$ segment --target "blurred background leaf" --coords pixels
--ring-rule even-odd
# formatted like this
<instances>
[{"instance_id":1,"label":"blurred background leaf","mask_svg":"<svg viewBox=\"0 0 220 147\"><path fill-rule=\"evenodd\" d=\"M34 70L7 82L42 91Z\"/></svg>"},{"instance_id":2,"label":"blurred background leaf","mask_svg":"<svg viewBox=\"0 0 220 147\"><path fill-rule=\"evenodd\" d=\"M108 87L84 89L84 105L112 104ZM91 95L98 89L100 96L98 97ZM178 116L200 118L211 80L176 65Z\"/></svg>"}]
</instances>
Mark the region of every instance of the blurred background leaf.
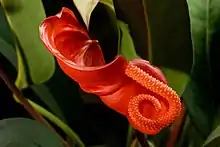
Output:
<instances>
[{"instance_id":1,"label":"blurred background leaf","mask_svg":"<svg viewBox=\"0 0 220 147\"><path fill-rule=\"evenodd\" d=\"M13 46L5 41L6 40L2 40L4 39L0 37L0 53L6 57L4 58L7 58L16 69L17 67L17 58L16 53Z\"/></svg>"},{"instance_id":2,"label":"blurred background leaf","mask_svg":"<svg viewBox=\"0 0 220 147\"><path fill-rule=\"evenodd\" d=\"M48 146L55 147L64 147L64 146L60 140L60 138L49 129L45 126L41 124L36 121L30 119L20 118L12 118L10 119L6 119L0 120L0 126L1 128L0 133L1 137L0 146L3 147L37 147L35 146L44 147L50 147Z\"/></svg>"},{"instance_id":3,"label":"blurred background leaf","mask_svg":"<svg viewBox=\"0 0 220 147\"><path fill-rule=\"evenodd\" d=\"M135 58L139 58L136 53L132 38L131 39L130 31L127 24L126 24L122 21L118 20L117 22L119 30L118 29L119 33L119 37L120 39L118 43L119 43L118 52L119 55L123 55L127 60L131 60Z\"/></svg>"},{"instance_id":4,"label":"blurred background leaf","mask_svg":"<svg viewBox=\"0 0 220 147\"><path fill-rule=\"evenodd\" d=\"M118 19L122 21L126 24L128 24L130 31L135 47L137 54L141 57L145 59L148 59L149 56L148 51L148 32L147 27L146 18L144 14L144 9L143 5L142 0L113 0L116 13Z\"/></svg>"},{"instance_id":5,"label":"blurred background leaf","mask_svg":"<svg viewBox=\"0 0 220 147\"><path fill-rule=\"evenodd\" d=\"M17 68L17 58L15 48L13 35L11 31L10 27L5 16L5 14L1 5L1 2L0 5L0 23L1 21L0 26L0 53L8 59L15 68Z\"/></svg>"},{"instance_id":6,"label":"blurred background leaf","mask_svg":"<svg viewBox=\"0 0 220 147\"><path fill-rule=\"evenodd\" d=\"M167 80L169 84L173 89L174 90L181 96L185 90L186 87L190 79L190 76L184 72L178 71L180 70L176 70L169 68L161 67L161 69L166 77Z\"/></svg>"},{"instance_id":7,"label":"blurred background leaf","mask_svg":"<svg viewBox=\"0 0 220 147\"><path fill-rule=\"evenodd\" d=\"M32 88L36 93L39 97L40 95L43 102L47 101L46 104L53 104L53 106L48 108L54 111L52 112L58 111L59 116L64 116L64 117L68 123L72 123L75 120L79 119L82 113L83 107L83 102L80 96L79 92L79 88L78 84L72 81L69 77L65 75L61 69L60 69L57 64L56 70L54 74L49 81L45 82L44 85L45 86L44 91L39 91L38 93L36 87L41 87L39 90L42 89L41 85L39 86L32 86ZM56 102L53 102L49 100L44 100L42 99L47 99L48 94L52 100L52 96L54 98ZM57 108L56 103L59 105L59 109L62 110L62 115L61 113ZM66 87L64 88L60 89L62 88L60 87ZM63 117L60 118L63 119ZM51 94L48 93L50 92Z\"/></svg>"},{"instance_id":8,"label":"blurred background leaf","mask_svg":"<svg viewBox=\"0 0 220 147\"><path fill-rule=\"evenodd\" d=\"M192 44L190 34L190 25L188 9L187 4L185 0L178 1L172 0L167 1L159 0L144 0L144 4L147 14L148 26L149 30L150 46L149 50L151 50L152 56L152 64L161 67L162 70L167 78L169 85L175 90L181 96L189 80L189 74L191 70L193 60Z\"/></svg>"},{"instance_id":9,"label":"blurred background leaf","mask_svg":"<svg viewBox=\"0 0 220 147\"><path fill-rule=\"evenodd\" d=\"M220 124L207 138L204 144L202 145L205 147L216 147L220 145Z\"/></svg>"},{"instance_id":10,"label":"blurred background leaf","mask_svg":"<svg viewBox=\"0 0 220 147\"><path fill-rule=\"evenodd\" d=\"M31 87L35 93L44 103L44 104L48 106L51 111L58 117L62 120L65 121L65 118L62 112L62 111L59 106L55 100L55 99L52 94L47 87L43 84L39 85L32 85Z\"/></svg>"},{"instance_id":11,"label":"blurred background leaf","mask_svg":"<svg viewBox=\"0 0 220 147\"><path fill-rule=\"evenodd\" d=\"M104 4L108 7L114 10L113 0L99 0L100 3Z\"/></svg>"},{"instance_id":12,"label":"blurred background leaf","mask_svg":"<svg viewBox=\"0 0 220 147\"><path fill-rule=\"evenodd\" d=\"M187 4L185 0L178 1L172 0L167 1L159 0L114 0L114 4L117 16L121 20L128 24L134 43L137 54L141 57L149 60L153 64L160 67L166 76L169 84L180 95L182 94L189 80L189 74L191 70L192 64L192 45L190 37L190 25Z\"/></svg>"},{"instance_id":13,"label":"blurred background leaf","mask_svg":"<svg viewBox=\"0 0 220 147\"><path fill-rule=\"evenodd\" d=\"M189 9L191 22L191 29L193 45L194 53L194 63L192 71L192 79L188 85L184 94L183 97L185 103L190 116L196 128L205 139L213 129L213 128L215 117L219 117L218 109L220 100L219 99L219 84L220 80L219 76L220 72L216 66L220 61L219 57L220 53L219 49L220 47L219 39L220 35L220 2L216 0L204 0L206 1L198 0L188 0ZM215 123L219 124L220 122L215 122Z\"/></svg>"},{"instance_id":14,"label":"blurred background leaf","mask_svg":"<svg viewBox=\"0 0 220 147\"><path fill-rule=\"evenodd\" d=\"M6 42L7 43L14 46L14 40L13 35L11 31L10 27L5 16L4 10L3 9L1 3L0 4L0 23L1 21L0 26L0 32L1 32L0 34L1 38L5 40Z\"/></svg>"},{"instance_id":15,"label":"blurred background leaf","mask_svg":"<svg viewBox=\"0 0 220 147\"><path fill-rule=\"evenodd\" d=\"M147 14L149 29L152 57L152 62L154 65L175 70L178 70L189 74L191 70L193 59L192 45L190 31L190 25L189 14L187 4L185 0L178 0L180 1L172 0L167 1L161 0L144 0Z\"/></svg>"},{"instance_id":16,"label":"blurred background leaf","mask_svg":"<svg viewBox=\"0 0 220 147\"><path fill-rule=\"evenodd\" d=\"M23 60L24 56L22 56L20 47L18 42L14 36L14 39L10 28L5 17L4 12L0 6L0 16L1 15L0 20L1 18L0 30L2 30L1 34L0 35L0 53L2 53L11 63L18 71L18 74L15 82L16 82L17 87L19 87L21 89L28 88L27 77L28 72L25 66L26 65ZM64 120L64 117L56 101L50 92L45 86L41 84L42 85L32 85L31 87L36 94L49 108L53 112L60 118ZM34 58L33 60L39 60L35 58ZM7 40L8 40L8 42L4 41Z\"/></svg>"},{"instance_id":17,"label":"blurred background leaf","mask_svg":"<svg viewBox=\"0 0 220 147\"><path fill-rule=\"evenodd\" d=\"M33 1L25 0L20 0L16 1L12 0L1 0L1 3L6 13L7 20L9 21L10 26L18 39L19 43L21 47L21 52L24 56L23 60L28 63L26 69L27 68L29 72L31 80L34 84L38 84L42 83L46 81L53 75L55 68L54 57L46 50L39 37L39 26L45 17L45 13L43 7L43 6L40 0L31 0Z\"/></svg>"}]
</instances>

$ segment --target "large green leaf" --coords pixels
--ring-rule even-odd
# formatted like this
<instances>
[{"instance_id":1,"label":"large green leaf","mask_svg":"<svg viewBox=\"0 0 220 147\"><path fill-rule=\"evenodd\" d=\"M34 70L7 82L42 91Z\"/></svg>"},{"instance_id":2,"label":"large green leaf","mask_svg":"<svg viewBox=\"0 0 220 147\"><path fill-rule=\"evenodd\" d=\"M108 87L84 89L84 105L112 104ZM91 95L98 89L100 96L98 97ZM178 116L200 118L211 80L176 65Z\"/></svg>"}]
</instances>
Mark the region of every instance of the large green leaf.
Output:
<instances>
[{"instance_id":1,"label":"large green leaf","mask_svg":"<svg viewBox=\"0 0 220 147\"><path fill-rule=\"evenodd\" d=\"M220 124L208 137L203 146L208 147L216 147L220 145Z\"/></svg>"},{"instance_id":2,"label":"large green leaf","mask_svg":"<svg viewBox=\"0 0 220 147\"><path fill-rule=\"evenodd\" d=\"M190 23L188 9L187 5L186 0L178 0L180 1L172 0L165 1L163 0L144 0L147 12L150 37L151 45L152 58L152 62L154 65L172 69L182 71L189 74L191 70L193 59L192 44L190 34Z\"/></svg>"},{"instance_id":3,"label":"large green leaf","mask_svg":"<svg viewBox=\"0 0 220 147\"><path fill-rule=\"evenodd\" d=\"M117 16L126 23L127 23L131 31L136 50L139 56L145 59L151 60L152 63L158 66L162 66L166 68L170 68L188 73L190 72L192 64L192 47L190 37L190 26L188 10L187 5L185 0L178 1L172 0L167 1L161 0L114 0L114 4ZM149 38L147 37L149 33Z\"/></svg>"},{"instance_id":4,"label":"large green leaf","mask_svg":"<svg viewBox=\"0 0 220 147\"><path fill-rule=\"evenodd\" d=\"M39 35L39 31L38 29L40 24L43 20L45 17L44 9L41 0L20 0L16 1L12 0L8 1L9 0L2 0L0 1L5 11L7 19L8 20L11 27L18 39L19 43L21 47L22 54L24 55L24 61L27 62L27 68L30 74L33 83L38 84L42 83L49 79L53 74L55 69L54 57L46 50L43 44L40 40Z\"/></svg>"},{"instance_id":5,"label":"large green leaf","mask_svg":"<svg viewBox=\"0 0 220 147\"><path fill-rule=\"evenodd\" d=\"M219 42L220 30L220 2L217 0L188 0L189 9L191 22L191 27L192 37L194 52L194 65L192 71L192 79L188 85L183 97L189 113L192 120L198 129L203 135L205 138L212 131L213 125L213 120L219 104L219 72L217 67L216 69L216 65L220 62L219 58L220 52L219 50L220 46Z\"/></svg>"},{"instance_id":6,"label":"large green leaf","mask_svg":"<svg viewBox=\"0 0 220 147\"><path fill-rule=\"evenodd\" d=\"M132 37L131 38L130 31L128 25L123 22L124 21L117 20L114 11L113 3L111 3L111 0L101 0L103 1L99 1L104 4L112 10L114 12L110 14L115 16L110 17L112 18L111 19L112 23L116 25L118 29L118 39L119 37L118 45L119 43L118 50L118 54L125 56L127 60L130 60L134 58L139 58L139 57L136 52L135 49ZM185 73L177 70L166 68L162 68L163 71L168 81L170 86L180 95L182 94L189 79L189 76Z\"/></svg>"},{"instance_id":7,"label":"large green leaf","mask_svg":"<svg viewBox=\"0 0 220 147\"><path fill-rule=\"evenodd\" d=\"M18 73L16 81L16 86L18 86L20 88L25 88L28 86L26 78L25 68L24 66L22 57L21 52L17 43L17 41L10 28L6 18L5 15L5 14L1 6L0 7L0 22L1 20L0 27L0 32L1 30L0 39L0 53L4 55L10 62L18 71Z\"/></svg>"},{"instance_id":8,"label":"large green leaf","mask_svg":"<svg viewBox=\"0 0 220 147\"><path fill-rule=\"evenodd\" d=\"M64 147L64 146L60 140L60 138L45 126L33 120L22 118L14 118L12 119L5 119L0 121L0 137L1 135L0 142L0 146L3 147Z\"/></svg>"},{"instance_id":9,"label":"large green leaf","mask_svg":"<svg viewBox=\"0 0 220 147\"><path fill-rule=\"evenodd\" d=\"M193 57L192 54L192 45L190 37L190 26L188 10L186 1L184 0L177 1L175 0L163 1L165 0L143 0L146 10L147 14L150 43L151 51L152 57L152 64L161 67L163 71L167 78L169 85L181 96L189 80L189 74L191 70Z\"/></svg>"}]
</instances>

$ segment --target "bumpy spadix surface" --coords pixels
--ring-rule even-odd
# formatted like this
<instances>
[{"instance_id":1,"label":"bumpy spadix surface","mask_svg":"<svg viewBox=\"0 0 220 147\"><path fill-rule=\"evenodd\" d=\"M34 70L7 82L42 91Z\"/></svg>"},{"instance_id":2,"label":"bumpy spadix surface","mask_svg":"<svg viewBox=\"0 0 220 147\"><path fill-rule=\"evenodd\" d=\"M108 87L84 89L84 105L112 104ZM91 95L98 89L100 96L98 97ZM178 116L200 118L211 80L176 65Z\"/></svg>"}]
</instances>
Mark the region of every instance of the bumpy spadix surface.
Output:
<instances>
[{"instance_id":1,"label":"bumpy spadix surface","mask_svg":"<svg viewBox=\"0 0 220 147\"><path fill-rule=\"evenodd\" d=\"M134 59L128 62L123 56L116 56L115 60L110 63L106 64L102 52L101 48L96 40L91 40L87 32L78 21L72 11L64 7L61 12L44 20L40 26L40 36L43 42L48 49L57 59L60 66L65 73L75 81L79 83L80 87L86 92L98 95L104 104L127 117L132 126L142 132L148 134L155 134L165 127L172 123L179 114L181 109L180 97L168 86L165 78L159 68L153 66L147 61L140 59Z\"/></svg>"}]
</instances>

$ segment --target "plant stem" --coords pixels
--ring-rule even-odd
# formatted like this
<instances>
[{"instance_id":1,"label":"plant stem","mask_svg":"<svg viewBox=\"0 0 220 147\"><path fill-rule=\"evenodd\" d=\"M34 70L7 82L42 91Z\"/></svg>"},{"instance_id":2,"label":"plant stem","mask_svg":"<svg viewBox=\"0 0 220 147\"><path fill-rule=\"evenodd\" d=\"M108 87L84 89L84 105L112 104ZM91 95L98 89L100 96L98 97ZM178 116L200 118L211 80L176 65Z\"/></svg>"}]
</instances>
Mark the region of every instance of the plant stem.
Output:
<instances>
[{"instance_id":1,"label":"plant stem","mask_svg":"<svg viewBox=\"0 0 220 147\"><path fill-rule=\"evenodd\" d=\"M24 97L22 93L21 92L10 79L5 73L2 68L0 64L0 78L4 81L7 86L14 94L18 99L20 102L33 118L39 122L47 126L48 127L57 134L58 134L58 135L63 143L66 147L70 147L69 146L66 142L54 129L39 113L35 111L35 110Z\"/></svg>"},{"instance_id":2,"label":"plant stem","mask_svg":"<svg viewBox=\"0 0 220 147\"><path fill-rule=\"evenodd\" d=\"M70 127L63 122L57 117L50 112L45 109L37 104L33 102L30 100L27 101L33 106L33 108L37 111L43 116L59 127L74 141L76 141L74 142L80 146L78 147L85 147L84 143L81 140L75 132L73 131L72 130Z\"/></svg>"},{"instance_id":3,"label":"plant stem","mask_svg":"<svg viewBox=\"0 0 220 147\"><path fill-rule=\"evenodd\" d=\"M128 126L128 130L126 143L126 147L129 147L132 139L133 129L133 128L129 123Z\"/></svg>"},{"instance_id":4,"label":"plant stem","mask_svg":"<svg viewBox=\"0 0 220 147\"><path fill-rule=\"evenodd\" d=\"M181 133L175 145L178 147L183 147L184 141L186 140L186 136L189 131L190 131L192 127L190 126L192 125L191 122L190 117L186 114L185 118L183 124L184 122Z\"/></svg>"},{"instance_id":5,"label":"plant stem","mask_svg":"<svg viewBox=\"0 0 220 147\"><path fill-rule=\"evenodd\" d=\"M135 132L137 138L139 142L142 147L150 147L144 134L140 132L137 130Z\"/></svg>"},{"instance_id":6,"label":"plant stem","mask_svg":"<svg viewBox=\"0 0 220 147\"><path fill-rule=\"evenodd\" d=\"M138 143L137 139L134 139L131 144L130 147L136 147L137 141Z\"/></svg>"},{"instance_id":7,"label":"plant stem","mask_svg":"<svg viewBox=\"0 0 220 147\"><path fill-rule=\"evenodd\" d=\"M186 111L184 105L184 103L182 103L182 110L180 114L177 118L173 125L171 130L171 134L169 139L167 143L167 147L174 147L176 143L177 139L179 136L181 132L180 131L183 126L186 115Z\"/></svg>"},{"instance_id":8,"label":"plant stem","mask_svg":"<svg viewBox=\"0 0 220 147\"><path fill-rule=\"evenodd\" d=\"M151 41L150 28L148 17L147 9L147 5L145 0L142 0L142 3L144 12L145 20L147 31L148 32L146 32L148 37L146 41L147 41L148 45L148 49L147 47L148 53L148 61L152 63L153 59L152 45Z\"/></svg>"}]
</instances>

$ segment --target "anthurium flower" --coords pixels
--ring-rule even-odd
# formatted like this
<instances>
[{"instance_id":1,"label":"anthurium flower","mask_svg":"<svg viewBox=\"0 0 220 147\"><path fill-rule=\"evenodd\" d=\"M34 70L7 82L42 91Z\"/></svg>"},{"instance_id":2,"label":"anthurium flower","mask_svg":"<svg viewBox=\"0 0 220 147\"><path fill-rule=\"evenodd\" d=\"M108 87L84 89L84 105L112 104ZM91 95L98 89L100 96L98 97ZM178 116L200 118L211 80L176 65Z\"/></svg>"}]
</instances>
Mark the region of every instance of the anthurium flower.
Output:
<instances>
[{"instance_id":1,"label":"anthurium flower","mask_svg":"<svg viewBox=\"0 0 220 147\"><path fill-rule=\"evenodd\" d=\"M97 40L91 40L87 32L79 22L72 11L64 7L61 12L54 16L49 17L44 20L40 26L40 38L48 49L56 58L62 70L75 81L78 82L82 90L86 92L98 95L104 104L125 116L126 116L133 127L142 132L148 134L155 134L165 127L172 123L179 114L181 109L180 97L169 87L163 74L159 68L155 67L148 62L142 59L134 59L130 61L126 61L125 57L121 56L117 56L111 63L105 63L101 48Z\"/></svg>"}]
</instances>

